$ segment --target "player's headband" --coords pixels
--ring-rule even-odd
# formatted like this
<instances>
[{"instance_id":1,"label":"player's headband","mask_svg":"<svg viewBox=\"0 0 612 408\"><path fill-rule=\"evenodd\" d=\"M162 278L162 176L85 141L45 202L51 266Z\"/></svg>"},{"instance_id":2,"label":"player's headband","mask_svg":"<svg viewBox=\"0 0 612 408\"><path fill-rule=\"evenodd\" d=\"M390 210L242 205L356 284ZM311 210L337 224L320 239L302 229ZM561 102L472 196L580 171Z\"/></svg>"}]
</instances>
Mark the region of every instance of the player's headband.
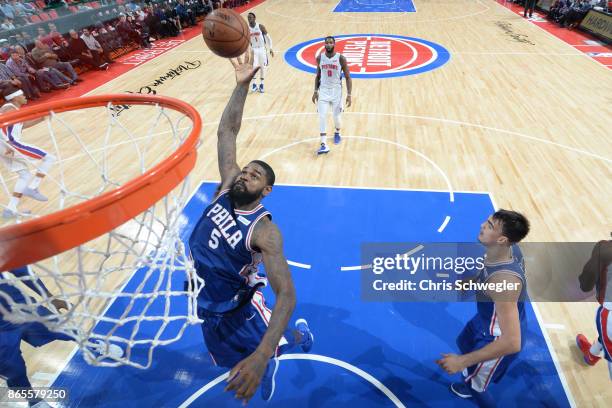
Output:
<instances>
[{"instance_id":1,"label":"player's headband","mask_svg":"<svg viewBox=\"0 0 612 408\"><path fill-rule=\"evenodd\" d=\"M22 90L18 90L8 95L4 96L5 101L9 101L19 96L25 95L24 94Z\"/></svg>"}]
</instances>

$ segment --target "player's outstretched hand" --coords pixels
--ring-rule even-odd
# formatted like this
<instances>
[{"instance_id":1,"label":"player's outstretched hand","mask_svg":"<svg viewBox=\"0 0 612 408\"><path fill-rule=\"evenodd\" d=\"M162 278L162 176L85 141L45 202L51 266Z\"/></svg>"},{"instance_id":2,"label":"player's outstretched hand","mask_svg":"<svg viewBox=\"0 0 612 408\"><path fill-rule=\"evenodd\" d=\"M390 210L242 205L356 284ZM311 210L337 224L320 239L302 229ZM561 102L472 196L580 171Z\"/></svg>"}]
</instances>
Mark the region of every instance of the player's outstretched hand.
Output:
<instances>
[{"instance_id":1,"label":"player's outstretched hand","mask_svg":"<svg viewBox=\"0 0 612 408\"><path fill-rule=\"evenodd\" d=\"M256 351L233 367L229 374L228 379L229 383L224 391L234 391L237 399L241 399L244 406L252 398L261 382L262 378L269 360L266 356Z\"/></svg>"},{"instance_id":2,"label":"player's outstretched hand","mask_svg":"<svg viewBox=\"0 0 612 408\"><path fill-rule=\"evenodd\" d=\"M270 50L270 54L273 58L274 56L274 52L271 48Z\"/></svg>"},{"instance_id":3,"label":"player's outstretched hand","mask_svg":"<svg viewBox=\"0 0 612 408\"><path fill-rule=\"evenodd\" d=\"M260 68L260 67L253 68L254 55L253 51L250 47L243 55L236 58L231 58L230 61L235 69L236 81L239 84L250 83L250 82Z\"/></svg>"},{"instance_id":4,"label":"player's outstretched hand","mask_svg":"<svg viewBox=\"0 0 612 408\"><path fill-rule=\"evenodd\" d=\"M318 97L318 91L314 91L312 98L312 102L315 104L317 103Z\"/></svg>"},{"instance_id":5,"label":"player's outstretched hand","mask_svg":"<svg viewBox=\"0 0 612 408\"><path fill-rule=\"evenodd\" d=\"M351 95L347 95L346 100L346 107L350 107L352 102Z\"/></svg>"}]
</instances>

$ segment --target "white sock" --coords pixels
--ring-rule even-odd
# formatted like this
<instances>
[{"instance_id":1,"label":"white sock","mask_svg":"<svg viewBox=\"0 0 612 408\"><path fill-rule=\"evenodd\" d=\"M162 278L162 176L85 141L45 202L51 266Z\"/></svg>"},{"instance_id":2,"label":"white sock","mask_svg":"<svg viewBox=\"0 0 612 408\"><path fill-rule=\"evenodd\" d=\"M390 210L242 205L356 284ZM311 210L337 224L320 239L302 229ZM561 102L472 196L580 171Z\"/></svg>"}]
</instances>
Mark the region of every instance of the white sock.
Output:
<instances>
[{"instance_id":1,"label":"white sock","mask_svg":"<svg viewBox=\"0 0 612 408\"><path fill-rule=\"evenodd\" d=\"M590 351L591 354L595 356L599 356L603 350L603 348L601 344L597 339L592 345L589 351Z\"/></svg>"},{"instance_id":2,"label":"white sock","mask_svg":"<svg viewBox=\"0 0 612 408\"><path fill-rule=\"evenodd\" d=\"M41 173L37 173L28 186L30 189L35 190L39 187L41 182L45 175Z\"/></svg>"},{"instance_id":3,"label":"white sock","mask_svg":"<svg viewBox=\"0 0 612 408\"><path fill-rule=\"evenodd\" d=\"M327 138L326 134L321 134L321 142L322 144L326 144L326 138Z\"/></svg>"},{"instance_id":4,"label":"white sock","mask_svg":"<svg viewBox=\"0 0 612 408\"><path fill-rule=\"evenodd\" d=\"M20 176L14 187L14 192L9 201L8 208L12 211L17 211L17 206L21 198L21 196L27 185L30 180L31 175L28 173L24 174L20 174ZM17 194L18 196L14 195Z\"/></svg>"}]
</instances>

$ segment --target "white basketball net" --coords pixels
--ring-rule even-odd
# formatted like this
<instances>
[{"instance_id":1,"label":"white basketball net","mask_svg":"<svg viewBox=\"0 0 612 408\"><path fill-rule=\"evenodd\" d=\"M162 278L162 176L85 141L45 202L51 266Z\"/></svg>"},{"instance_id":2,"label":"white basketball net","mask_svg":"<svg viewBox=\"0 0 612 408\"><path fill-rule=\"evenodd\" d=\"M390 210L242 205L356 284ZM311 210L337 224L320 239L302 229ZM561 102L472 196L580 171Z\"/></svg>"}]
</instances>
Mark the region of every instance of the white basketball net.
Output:
<instances>
[{"instance_id":1,"label":"white basketball net","mask_svg":"<svg viewBox=\"0 0 612 408\"><path fill-rule=\"evenodd\" d=\"M109 366L128 365L146 369L151 365L154 348L177 341L189 325L198 323L196 298L203 285L186 255L183 228L187 221L180 215L190 193L188 178L169 194L132 220L85 244L29 266L29 275L18 278L7 272L2 272L0 283L22 294L26 300L17 301L0 288L0 312L5 320L13 322L40 322L53 331L64 333L74 338L87 361L92 365ZM58 158L41 184L40 192L48 196L50 201L42 203L23 196L19 204L20 217L9 221L0 219L0 226L55 212L114 189L135 178L170 155L190 134L193 123L180 112L154 105L132 105L127 108L110 105L105 107L83 109L57 114L51 112L44 122L24 130L20 138L22 142L35 145ZM4 208L12 193L18 175L3 165L0 174L0 189ZM24 285L27 280L35 285L39 277L53 296L37 295ZM40 162L15 152L15 156L34 175ZM68 312L59 313L51 303L58 299L66 300L72 306ZM123 350L122 357L116 354L117 346ZM23 212L27 208L33 212L27 217ZM151 118L147 125L141 118Z\"/></svg>"}]
</instances>

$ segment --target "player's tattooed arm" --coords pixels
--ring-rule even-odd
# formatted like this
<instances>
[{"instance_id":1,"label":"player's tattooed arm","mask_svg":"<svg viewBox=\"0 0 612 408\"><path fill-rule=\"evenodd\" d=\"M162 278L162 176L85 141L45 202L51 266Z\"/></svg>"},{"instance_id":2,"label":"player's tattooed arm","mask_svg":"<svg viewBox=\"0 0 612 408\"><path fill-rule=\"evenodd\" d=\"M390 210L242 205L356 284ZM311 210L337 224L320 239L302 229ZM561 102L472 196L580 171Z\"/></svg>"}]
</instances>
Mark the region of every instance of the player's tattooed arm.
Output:
<instances>
[{"instance_id":1,"label":"player's tattooed arm","mask_svg":"<svg viewBox=\"0 0 612 408\"><path fill-rule=\"evenodd\" d=\"M591 257L584 266L582 274L579 277L580 286L582 291L589 292L595 287L599 274L602 268L612 263L612 241L600 241L595 246L592 251Z\"/></svg>"},{"instance_id":2,"label":"player's tattooed arm","mask_svg":"<svg viewBox=\"0 0 612 408\"><path fill-rule=\"evenodd\" d=\"M273 356L295 306L295 291L283 249L282 237L277 226L268 219L264 218L256 224L252 239L251 246L261 251L268 279L276 297L276 302L265 334L258 347L254 352L231 369L228 378L229 383L225 390L235 392L237 398L242 400L245 404L251 399L260 383L269 360Z\"/></svg>"},{"instance_id":3,"label":"player's tattooed arm","mask_svg":"<svg viewBox=\"0 0 612 408\"><path fill-rule=\"evenodd\" d=\"M272 312L268 328L258 348L264 354L269 357L273 355L292 314L296 303L295 289L283 249L283 242L281 233L277 226L266 217L256 224L251 246L257 248L261 251L268 281L275 294L276 302Z\"/></svg>"},{"instance_id":4,"label":"player's tattooed arm","mask_svg":"<svg viewBox=\"0 0 612 408\"><path fill-rule=\"evenodd\" d=\"M243 56L230 60L235 70L236 80L237 84L223 113L218 128L218 164L222 182L222 189L227 188L240 171L237 161L236 148L236 139L240 129L249 83L259 68L253 69L252 62L253 61L252 50L249 49Z\"/></svg>"},{"instance_id":5,"label":"player's tattooed arm","mask_svg":"<svg viewBox=\"0 0 612 408\"><path fill-rule=\"evenodd\" d=\"M317 65L317 70L315 80L315 87L314 92L312 98L312 102L316 104L318 99L320 83L321 76L320 59L320 55L316 57Z\"/></svg>"},{"instance_id":6,"label":"player's tattooed arm","mask_svg":"<svg viewBox=\"0 0 612 408\"><path fill-rule=\"evenodd\" d=\"M350 75L350 71L348 67L347 61L344 55L341 55L339 59L346 81L347 91L346 106L350 108L352 101L352 79Z\"/></svg>"}]
</instances>

